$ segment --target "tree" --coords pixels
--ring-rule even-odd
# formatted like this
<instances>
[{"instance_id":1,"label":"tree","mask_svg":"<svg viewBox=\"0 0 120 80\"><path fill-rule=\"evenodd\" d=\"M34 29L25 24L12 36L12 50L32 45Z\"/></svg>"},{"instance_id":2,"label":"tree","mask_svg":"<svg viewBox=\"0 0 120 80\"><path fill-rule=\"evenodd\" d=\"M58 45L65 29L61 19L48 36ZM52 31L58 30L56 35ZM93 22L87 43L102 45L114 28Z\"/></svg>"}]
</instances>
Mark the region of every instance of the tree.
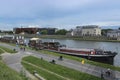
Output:
<instances>
[{"instance_id":1,"label":"tree","mask_svg":"<svg viewBox=\"0 0 120 80\"><path fill-rule=\"evenodd\" d=\"M59 30L55 33L58 35L66 35L67 31L68 30L62 29L60 30Z\"/></svg>"},{"instance_id":2,"label":"tree","mask_svg":"<svg viewBox=\"0 0 120 80\"><path fill-rule=\"evenodd\" d=\"M101 33L104 37L105 36L108 34L106 33L113 30L111 29L102 29Z\"/></svg>"},{"instance_id":3,"label":"tree","mask_svg":"<svg viewBox=\"0 0 120 80\"><path fill-rule=\"evenodd\" d=\"M12 34L13 34L13 31L3 31L3 33Z\"/></svg>"},{"instance_id":4,"label":"tree","mask_svg":"<svg viewBox=\"0 0 120 80\"><path fill-rule=\"evenodd\" d=\"M40 33L44 35L48 34L48 31L46 30L42 30Z\"/></svg>"}]
</instances>

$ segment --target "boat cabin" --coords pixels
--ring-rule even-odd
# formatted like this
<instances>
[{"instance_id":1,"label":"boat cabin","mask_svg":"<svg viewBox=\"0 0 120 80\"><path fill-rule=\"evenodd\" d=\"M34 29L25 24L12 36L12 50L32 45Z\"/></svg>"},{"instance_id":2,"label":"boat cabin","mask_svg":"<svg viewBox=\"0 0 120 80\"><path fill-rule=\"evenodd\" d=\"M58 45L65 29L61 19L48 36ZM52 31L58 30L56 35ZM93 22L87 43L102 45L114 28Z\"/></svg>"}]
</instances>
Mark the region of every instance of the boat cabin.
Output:
<instances>
[{"instance_id":1,"label":"boat cabin","mask_svg":"<svg viewBox=\"0 0 120 80\"><path fill-rule=\"evenodd\" d=\"M58 42L44 42L43 44L44 48L48 49L53 48L57 49L60 45L60 43Z\"/></svg>"},{"instance_id":2,"label":"boat cabin","mask_svg":"<svg viewBox=\"0 0 120 80\"><path fill-rule=\"evenodd\" d=\"M39 38L31 38L29 41L28 45L30 46L28 47L36 47L42 43L42 40Z\"/></svg>"}]
</instances>

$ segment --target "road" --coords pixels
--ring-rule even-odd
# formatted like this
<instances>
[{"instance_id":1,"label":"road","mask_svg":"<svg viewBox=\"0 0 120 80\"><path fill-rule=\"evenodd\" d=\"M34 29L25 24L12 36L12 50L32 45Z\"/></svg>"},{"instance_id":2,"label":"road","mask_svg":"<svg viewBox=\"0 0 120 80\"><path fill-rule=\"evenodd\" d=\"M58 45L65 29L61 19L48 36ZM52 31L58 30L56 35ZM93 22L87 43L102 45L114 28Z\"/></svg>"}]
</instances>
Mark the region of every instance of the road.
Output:
<instances>
[{"instance_id":1,"label":"road","mask_svg":"<svg viewBox=\"0 0 120 80\"><path fill-rule=\"evenodd\" d=\"M16 48L19 52L16 54L3 54L3 59L6 64L13 69L17 71L21 71L21 68L23 68L20 62L21 62L22 57L30 55L40 58L42 57L44 60L49 61L53 60L53 59L57 62L55 63L69 68L70 68L83 72L99 77L101 77L101 71L106 71L107 69L100 67L87 64L82 64L79 62L72 60L68 59L64 59L63 61L58 60L58 57L50 55L44 54L34 51L30 50L25 51L21 51L17 48L6 44L1 43L3 44L0 44L1 45L12 49ZM120 72L111 70L112 75L109 77L105 75L104 76L106 80L116 80L116 78L120 78Z\"/></svg>"}]
</instances>

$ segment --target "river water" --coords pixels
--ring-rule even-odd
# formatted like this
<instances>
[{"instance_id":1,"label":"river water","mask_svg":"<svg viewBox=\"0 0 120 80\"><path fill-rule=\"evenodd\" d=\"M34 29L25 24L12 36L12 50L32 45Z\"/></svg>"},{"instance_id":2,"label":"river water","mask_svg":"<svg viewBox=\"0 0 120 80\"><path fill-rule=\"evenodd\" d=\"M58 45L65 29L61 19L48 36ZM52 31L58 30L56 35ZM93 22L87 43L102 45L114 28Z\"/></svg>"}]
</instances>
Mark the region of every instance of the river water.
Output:
<instances>
[{"instance_id":1,"label":"river water","mask_svg":"<svg viewBox=\"0 0 120 80\"><path fill-rule=\"evenodd\" d=\"M115 56L114 60L114 64L115 66L119 66L120 68L120 43L118 42L101 42L87 41L81 41L75 40L61 39L42 39L42 41L51 41L60 42L60 44L64 44L68 47L75 48L90 48L88 49L93 48L98 48L102 49L107 50L118 52L119 53ZM28 39L27 40L28 42Z\"/></svg>"}]
</instances>

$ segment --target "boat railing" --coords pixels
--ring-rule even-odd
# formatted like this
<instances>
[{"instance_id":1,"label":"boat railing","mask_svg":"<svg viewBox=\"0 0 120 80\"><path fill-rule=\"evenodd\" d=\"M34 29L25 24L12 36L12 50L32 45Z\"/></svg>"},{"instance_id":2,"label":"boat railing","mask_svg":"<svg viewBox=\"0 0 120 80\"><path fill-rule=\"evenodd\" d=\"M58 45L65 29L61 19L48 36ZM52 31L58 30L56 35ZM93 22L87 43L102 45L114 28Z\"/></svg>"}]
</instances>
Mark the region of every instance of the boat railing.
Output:
<instances>
[{"instance_id":1,"label":"boat railing","mask_svg":"<svg viewBox=\"0 0 120 80\"><path fill-rule=\"evenodd\" d=\"M116 52L108 51L104 51L105 54L112 55L116 55L118 53Z\"/></svg>"}]
</instances>

